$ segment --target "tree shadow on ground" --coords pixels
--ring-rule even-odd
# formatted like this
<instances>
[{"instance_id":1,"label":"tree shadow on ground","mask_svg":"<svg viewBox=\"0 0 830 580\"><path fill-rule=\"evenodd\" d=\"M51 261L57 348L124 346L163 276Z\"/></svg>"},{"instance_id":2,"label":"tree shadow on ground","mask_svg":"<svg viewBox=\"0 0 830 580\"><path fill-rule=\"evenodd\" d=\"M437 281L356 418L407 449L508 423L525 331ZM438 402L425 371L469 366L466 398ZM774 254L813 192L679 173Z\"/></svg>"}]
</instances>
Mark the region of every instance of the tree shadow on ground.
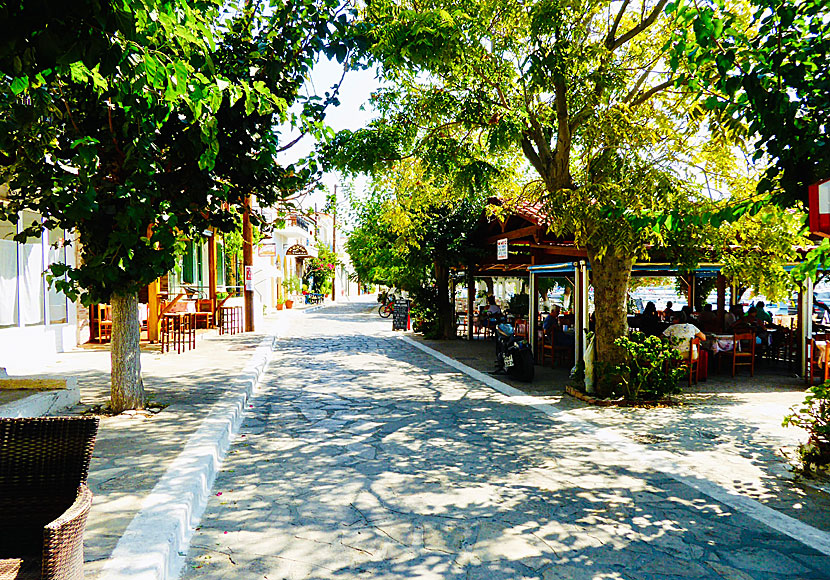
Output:
<instances>
[{"instance_id":1,"label":"tree shadow on ground","mask_svg":"<svg viewBox=\"0 0 830 580\"><path fill-rule=\"evenodd\" d=\"M285 341L263 393L248 417L215 486L214 505L207 512L193 547L186 577L397 578L724 578L830 577L830 559L698 493L666 475L636 467L572 426L500 395L406 345L391 344L381 337L364 336L359 343L332 336Z\"/></svg>"}]
</instances>

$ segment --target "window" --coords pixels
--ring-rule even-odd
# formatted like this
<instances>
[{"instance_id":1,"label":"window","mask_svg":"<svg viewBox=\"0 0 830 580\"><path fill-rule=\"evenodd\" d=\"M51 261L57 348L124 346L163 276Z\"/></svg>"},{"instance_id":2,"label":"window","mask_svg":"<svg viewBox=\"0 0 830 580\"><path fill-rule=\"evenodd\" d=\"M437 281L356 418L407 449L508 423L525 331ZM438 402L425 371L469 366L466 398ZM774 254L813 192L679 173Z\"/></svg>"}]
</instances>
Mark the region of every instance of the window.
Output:
<instances>
[{"instance_id":1,"label":"window","mask_svg":"<svg viewBox=\"0 0 830 580\"><path fill-rule=\"evenodd\" d=\"M29 238L25 243L20 245L21 249L20 270L20 307L23 325L30 326L44 324L44 259L42 238ZM30 211L23 211L22 228L40 220L40 216Z\"/></svg>"},{"instance_id":2,"label":"window","mask_svg":"<svg viewBox=\"0 0 830 580\"><path fill-rule=\"evenodd\" d=\"M182 284L194 284L194 250L192 241L187 241L185 251L182 260L182 265L181 280Z\"/></svg>"},{"instance_id":3,"label":"window","mask_svg":"<svg viewBox=\"0 0 830 580\"><path fill-rule=\"evenodd\" d=\"M226 286L225 269L225 257L224 244L217 240L216 247L216 271L217 286Z\"/></svg>"},{"instance_id":4,"label":"window","mask_svg":"<svg viewBox=\"0 0 830 580\"><path fill-rule=\"evenodd\" d=\"M55 289L53 284L49 285L48 290L48 304L49 320L50 324L57 324L66 323L68 318L67 309L68 309L66 296L61 292ZM56 263L66 264L66 251L64 234L63 230L50 230L48 233L47 266Z\"/></svg>"},{"instance_id":5,"label":"window","mask_svg":"<svg viewBox=\"0 0 830 580\"><path fill-rule=\"evenodd\" d=\"M17 281L18 267L17 244L12 238L16 232L16 225L9 222L0 221L0 328L4 327L17 326L18 322L18 305L19 299Z\"/></svg>"},{"instance_id":6,"label":"window","mask_svg":"<svg viewBox=\"0 0 830 580\"><path fill-rule=\"evenodd\" d=\"M64 324L68 322L68 305L66 297L52 288L46 291L45 274L46 265L57 262L66 263L66 251L62 244L60 248L51 248L43 238L31 238L24 244L17 243L11 238L23 227L40 220L40 216L34 212L24 211L19 225L0 221L0 328L43 325L47 320L45 315L48 307L50 324ZM48 244L62 242L65 234L62 229L48 232Z\"/></svg>"}]
</instances>

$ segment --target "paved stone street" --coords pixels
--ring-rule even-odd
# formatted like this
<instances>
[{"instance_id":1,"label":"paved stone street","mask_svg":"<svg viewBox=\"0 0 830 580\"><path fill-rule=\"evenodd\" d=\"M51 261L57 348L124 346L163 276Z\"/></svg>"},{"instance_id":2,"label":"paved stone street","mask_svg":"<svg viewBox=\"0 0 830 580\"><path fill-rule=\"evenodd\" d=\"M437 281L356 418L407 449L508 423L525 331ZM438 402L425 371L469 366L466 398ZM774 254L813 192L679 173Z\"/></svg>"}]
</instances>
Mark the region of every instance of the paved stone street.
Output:
<instances>
[{"instance_id":1,"label":"paved stone street","mask_svg":"<svg viewBox=\"0 0 830 580\"><path fill-rule=\"evenodd\" d=\"M280 341L260 390L214 485L212 497L193 540L183 575L187 578L292 579L463 579L728 578L830 578L830 557L759 521L765 517L722 503L648 464L647 458L622 452L569 421L552 416L496 391L397 338L366 303L332 307L306 316L289 338Z\"/></svg>"}]
</instances>

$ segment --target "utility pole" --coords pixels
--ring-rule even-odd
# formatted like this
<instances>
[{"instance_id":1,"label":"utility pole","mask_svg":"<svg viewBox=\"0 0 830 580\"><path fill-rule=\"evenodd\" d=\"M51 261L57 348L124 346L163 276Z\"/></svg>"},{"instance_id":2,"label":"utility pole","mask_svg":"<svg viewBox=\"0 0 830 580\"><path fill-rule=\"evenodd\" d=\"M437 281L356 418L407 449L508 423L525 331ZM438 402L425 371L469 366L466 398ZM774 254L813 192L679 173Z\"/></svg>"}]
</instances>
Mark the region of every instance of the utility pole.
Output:
<instances>
[{"instance_id":1,"label":"utility pole","mask_svg":"<svg viewBox=\"0 0 830 580\"><path fill-rule=\"evenodd\" d=\"M334 186L332 202L332 214L333 218L332 231L332 250L335 256L336 261L336 230L337 194L337 185L335 184ZM332 301L336 301L336 295L335 290L337 274L337 266L335 260L334 269L334 274L332 278Z\"/></svg>"},{"instance_id":2,"label":"utility pole","mask_svg":"<svg viewBox=\"0 0 830 580\"><path fill-rule=\"evenodd\" d=\"M253 280L253 230L250 218L251 208L251 195L246 195L244 203L242 240L243 252L243 284L244 306L244 322L245 332L254 332L254 303Z\"/></svg>"}]
</instances>

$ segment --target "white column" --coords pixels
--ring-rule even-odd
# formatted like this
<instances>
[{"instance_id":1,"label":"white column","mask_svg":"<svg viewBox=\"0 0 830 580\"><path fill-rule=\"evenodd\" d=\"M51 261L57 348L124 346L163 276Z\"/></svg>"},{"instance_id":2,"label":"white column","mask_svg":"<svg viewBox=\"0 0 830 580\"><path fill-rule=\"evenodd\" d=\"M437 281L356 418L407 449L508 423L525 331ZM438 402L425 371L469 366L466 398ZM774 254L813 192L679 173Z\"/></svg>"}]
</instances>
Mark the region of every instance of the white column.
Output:
<instances>
[{"instance_id":1,"label":"white column","mask_svg":"<svg viewBox=\"0 0 830 580\"><path fill-rule=\"evenodd\" d=\"M579 262L574 262L574 286L571 301L572 306L571 310L574 315L574 321L575 343L574 353L575 357L574 364L578 364L583 358L584 346L584 329L580 310L582 306L581 297L581 267Z\"/></svg>"},{"instance_id":2,"label":"white column","mask_svg":"<svg viewBox=\"0 0 830 580\"><path fill-rule=\"evenodd\" d=\"M536 298L536 274L530 271L529 276L529 297L528 330L528 337L532 353L535 355L536 351L536 335L537 319L538 301Z\"/></svg>"},{"instance_id":3,"label":"white column","mask_svg":"<svg viewBox=\"0 0 830 580\"><path fill-rule=\"evenodd\" d=\"M814 291L812 279L808 277L805 281L805 288L803 292L801 319L802 322L800 331L801 353L801 364L802 376L806 377L807 371L807 357L809 354L807 351L807 344L812 335L813 289Z\"/></svg>"}]
</instances>

